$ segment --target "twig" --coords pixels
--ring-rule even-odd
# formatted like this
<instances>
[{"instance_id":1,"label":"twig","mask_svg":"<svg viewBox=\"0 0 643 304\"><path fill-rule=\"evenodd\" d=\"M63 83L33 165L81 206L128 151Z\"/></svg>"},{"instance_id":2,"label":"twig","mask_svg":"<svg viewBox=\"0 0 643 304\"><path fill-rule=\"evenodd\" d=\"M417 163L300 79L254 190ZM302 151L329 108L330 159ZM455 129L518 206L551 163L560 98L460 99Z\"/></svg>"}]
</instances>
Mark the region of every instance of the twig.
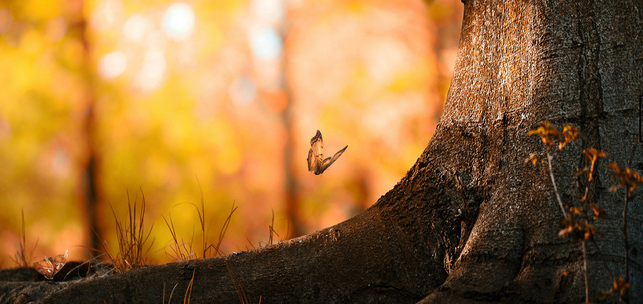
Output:
<instances>
[{"instance_id":1,"label":"twig","mask_svg":"<svg viewBox=\"0 0 643 304\"><path fill-rule=\"evenodd\" d=\"M625 199L623 211L623 225L622 230L624 239L625 253L624 257L625 259L625 281L629 283L629 245L627 231L627 213L629 194L629 189L625 189ZM629 304L629 299L625 296L624 302Z\"/></svg>"},{"instance_id":2,"label":"twig","mask_svg":"<svg viewBox=\"0 0 643 304\"><path fill-rule=\"evenodd\" d=\"M586 242L584 239L582 242L583 257L584 267L583 265L584 270L585 290L585 303L589 303L589 291L588 282L587 265L586 246Z\"/></svg>"},{"instance_id":3,"label":"twig","mask_svg":"<svg viewBox=\"0 0 643 304\"><path fill-rule=\"evenodd\" d=\"M553 158L549 153L549 151L546 151L547 155L548 165L550 175L554 189L558 203L560 207L563 214L563 217L566 217L566 213L561 199L558 192L553 173L553 171L551 163L551 159Z\"/></svg>"},{"instance_id":4,"label":"twig","mask_svg":"<svg viewBox=\"0 0 643 304\"><path fill-rule=\"evenodd\" d=\"M623 212L623 228L622 228L624 240L625 252L625 281L629 283L629 244L627 232L627 217L628 203L630 196L629 189L625 188L625 198ZM631 151L630 156L628 160L628 167L631 167L632 160L637 147L638 145L634 144ZM624 302L629 304L629 298L625 296Z\"/></svg>"}]
</instances>

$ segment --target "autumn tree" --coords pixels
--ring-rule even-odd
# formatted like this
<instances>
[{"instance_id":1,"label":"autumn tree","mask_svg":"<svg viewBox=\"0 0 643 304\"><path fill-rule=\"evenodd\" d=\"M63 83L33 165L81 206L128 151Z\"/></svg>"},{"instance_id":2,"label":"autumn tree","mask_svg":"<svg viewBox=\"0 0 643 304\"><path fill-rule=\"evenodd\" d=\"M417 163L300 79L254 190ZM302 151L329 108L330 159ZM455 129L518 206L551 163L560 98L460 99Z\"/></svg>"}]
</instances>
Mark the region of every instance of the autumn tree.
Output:
<instances>
[{"instance_id":1,"label":"autumn tree","mask_svg":"<svg viewBox=\"0 0 643 304\"><path fill-rule=\"evenodd\" d=\"M524 161L532 153L544 149L539 137L526 135L545 119L556 125L568 124L579 128L583 135L559 152L551 165L561 199L566 205L580 198L585 188L575 169L584 166L583 150L592 147L608 152L608 161L626 164L631 154L634 168L642 166L643 150L638 142L638 97L642 89L642 1L512 1L466 0L457 62L446 104L435 134L420 157L398 184L366 211L343 223L282 243L216 258L152 266L118 275L98 277L66 285L40 283L39 287L2 287L23 301L39 299L42 303L131 302L160 303L173 287L176 302L191 285L191 302L238 302L240 294L253 302L272 303L415 303L531 302L582 303L585 299L582 246L560 236L562 215L548 171ZM587 250L590 299L613 285L604 268L608 268L615 277L624 275L620 211L622 196L607 190L614 184L612 171L600 160L594 172L595 186L589 188L589 199L606 211L608 217L595 227L603 234ZM635 254L643 240L641 229L629 229L631 299L643 300L641 257ZM632 227L640 227L641 197L631 202Z\"/></svg>"}]
</instances>

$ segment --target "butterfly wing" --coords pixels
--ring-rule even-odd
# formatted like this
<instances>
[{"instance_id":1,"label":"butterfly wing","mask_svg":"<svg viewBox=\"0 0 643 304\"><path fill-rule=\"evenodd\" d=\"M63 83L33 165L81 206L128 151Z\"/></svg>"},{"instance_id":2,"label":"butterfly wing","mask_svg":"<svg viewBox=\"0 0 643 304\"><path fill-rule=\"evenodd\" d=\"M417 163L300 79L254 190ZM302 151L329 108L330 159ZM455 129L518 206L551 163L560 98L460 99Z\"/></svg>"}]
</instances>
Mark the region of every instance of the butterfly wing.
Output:
<instances>
[{"instance_id":1,"label":"butterfly wing","mask_svg":"<svg viewBox=\"0 0 643 304\"><path fill-rule=\"evenodd\" d=\"M34 263L33 265L36 271L37 271L43 275L46 279L51 280L53 279L54 274L53 269L54 271L54 267L53 265L47 257L44 257L46 258L42 260Z\"/></svg>"},{"instance_id":2,"label":"butterfly wing","mask_svg":"<svg viewBox=\"0 0 643 304\"><path fill-rule=\"evenodd\" d=\"M320 167L321 160L323 156L323 139L320 131L318 129L316 135L310 140L311 146L309 152L307 162L308 160L308 170L313 173L318 174Z\"/></svg>"},{"instance_id":3,"label":"butterfly wing","mask_svg":"<svg viewBox=\"0 0 643 304\"><path fill-rule=\"evenodd\" d=\"M308 171L311 171L311 173L314 169L314 165L315 161L314 159L312 146L311 149L309 151L307 160L308 166Z\"/></svg>"},{"instance_id":4,"label":"butterfly wing","mask_svg":"<svg viewBox=\"0 0 643 304\"><path fill-rule=\"evenodd\" d=\"M67 249L64 254L60 254L52 258L51 262L54 268L54 271L53 275L54 275L62 269L67 262L68 260L68 249Z\"/></svg>"},{"instance_id":5,"label":"butterfly wing","mask_svg":"<svg viewBox=\"0 0 643 304\"><path fill-rule=\"evenodd\" d=\"M313 151L315 157L322 157L323 155L323 140L321 132L317 129L316 135L312 138L311 139L311 148Z\"/></svg>"},{"instance_id":6,"label":"butterfly wing","mask_svg":"<svg viewBox=\"0 0 643 304\"><path fill-rule=\"evenodd\" d=\"M45 278L49 280L53 280L54 276L62 269L68 260L68 250L66 250L64 254L60 254L54 257L50 261L50 259L46 257L42 260L33 264L35 270L42 274Z\"/></svg>"},{"instance_id":7,"label":"butterfly wing","mask_svg":"<svg viewBox=\"0 0 643 304\"><path fill-rule=\"evenodd\" d=\"M343 153L347 148L349 146L346 146L346 147L340 150L331 158L330 157L323 160L320 172L317 174L321 174L322 173L332 165Z\"/></svg>"}]
</instances>

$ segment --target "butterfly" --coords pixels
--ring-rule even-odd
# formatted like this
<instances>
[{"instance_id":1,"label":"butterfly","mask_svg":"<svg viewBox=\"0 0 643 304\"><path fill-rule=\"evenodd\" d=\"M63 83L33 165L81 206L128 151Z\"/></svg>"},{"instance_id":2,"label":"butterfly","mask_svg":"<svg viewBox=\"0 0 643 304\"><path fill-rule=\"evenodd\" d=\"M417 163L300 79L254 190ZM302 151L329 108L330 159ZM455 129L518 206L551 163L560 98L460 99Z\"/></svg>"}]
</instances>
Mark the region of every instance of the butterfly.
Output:
<instances>
[{"instance_id":1,"label":"butterfly","mask_svg":"<svg viewBox=\"0 0 643 304\"><path fill-rule=\"evenodd\" d=\"M308 164L308 170L316 175L320 175L332 165L342 154L346 150L348 146L347 146L340 150L331 158L331 157L324 159L323 156L323 140L321 132L317 129L316 135L310 140L311 147L309 151L307 160Z\"/></svg>"},{"instance_id":2,"label":"butterfly","mask_svg":"<svg viewBox=\"0 0 643 304\"><path fill-rule=\"evenodd\" d=\"M47 280L53 280L54 276L61 270L68 260L68 248L64 254L60 254L54 257L50 260L46 255L43 260L36 262L33 265L35 269L44 276Z\"/></svg>"}]
</instances>

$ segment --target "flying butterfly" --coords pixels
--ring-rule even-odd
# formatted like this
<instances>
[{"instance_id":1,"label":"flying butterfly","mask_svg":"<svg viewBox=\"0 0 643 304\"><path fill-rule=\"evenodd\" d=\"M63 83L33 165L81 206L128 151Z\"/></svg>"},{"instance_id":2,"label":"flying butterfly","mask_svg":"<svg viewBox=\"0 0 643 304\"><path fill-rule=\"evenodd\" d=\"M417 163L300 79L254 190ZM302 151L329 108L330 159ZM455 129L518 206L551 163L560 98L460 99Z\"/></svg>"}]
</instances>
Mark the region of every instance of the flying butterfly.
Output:
<instances>
[{"instance_id":1,"label":"flying butterfly","mask_svg":"<svg viewBox=\"0 0 643 304\"><path fill-rule=\"evenodd\" d=\"M50 260L46 255L43 260L36 262L33 265L35 269L44 276L47 280L53 280L54 276L61 270L68 260L68 248L64 254L60 254L54 257Z\"/></svg>"},{"instance_id":2,"label":"flying butterfly","mask_svg":"<svg viewBox=\"0 0 643 304\"><path fill-rule=\"evenodd\" d=\"M317 129L316 135L310 140L311 147L309 151L307 160L308 164L308 170L316 175L320 175L332 165L342 154L346 150L348 146L345 147L337 152L333 157L323 158L323 140L321 132Z\"/></svg>"}]
</instances>

